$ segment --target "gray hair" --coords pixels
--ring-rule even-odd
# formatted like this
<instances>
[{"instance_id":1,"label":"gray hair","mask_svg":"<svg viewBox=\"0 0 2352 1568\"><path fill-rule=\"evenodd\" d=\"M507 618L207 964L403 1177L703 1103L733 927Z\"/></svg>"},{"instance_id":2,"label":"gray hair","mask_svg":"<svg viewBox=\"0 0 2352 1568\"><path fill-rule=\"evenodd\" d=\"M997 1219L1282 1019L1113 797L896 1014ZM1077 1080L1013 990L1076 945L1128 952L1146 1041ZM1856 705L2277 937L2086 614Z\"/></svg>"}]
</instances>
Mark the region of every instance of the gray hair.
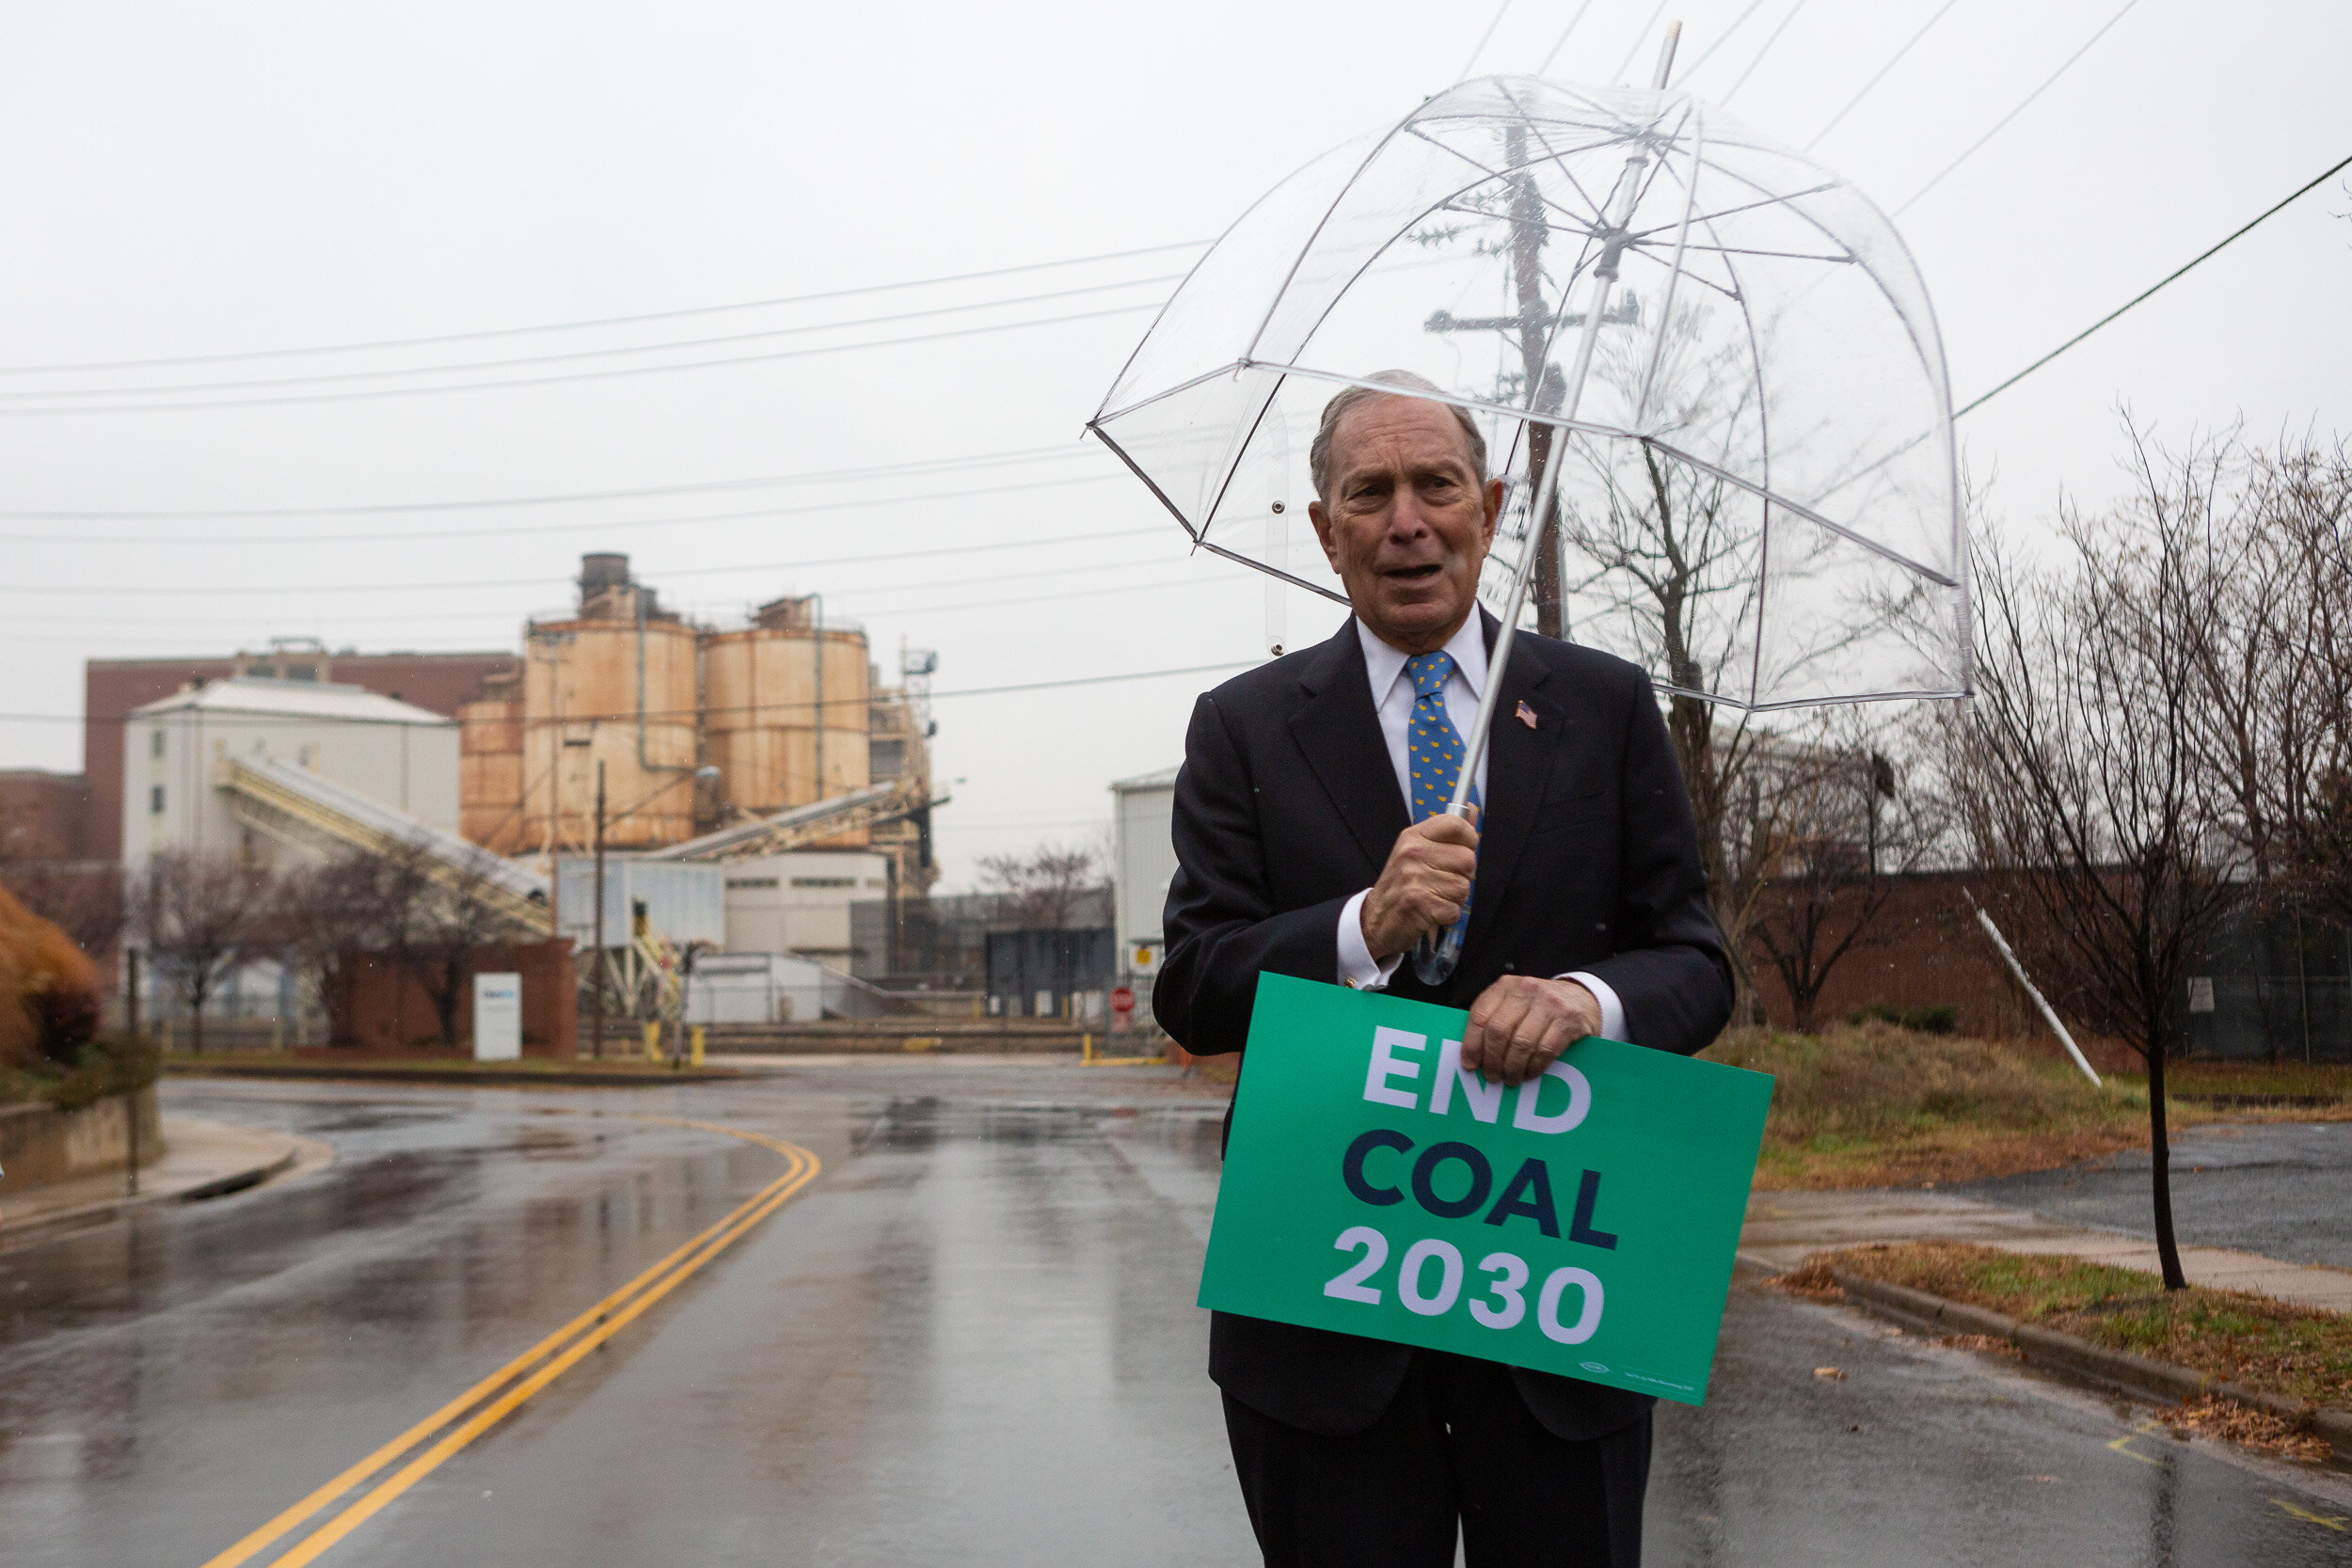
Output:
<instances>
[{"instance_id":1,"label":"gray hair","mask_svg":"<svg viewBox=\"0 0 2352 1568\"><path fill-rule=\"evenodd\" d=\"M1328 505L1331 449L1337 424L1349 410L1372 399L1398 394L1380 389L1391 387L1404 389L1405 394L1422 393L1442 397L1441 389L1428 379L1408 371L1391 369L1374 372L1364 379L1378 386L1352 385L1343 388L1325 405L1310 453L1311 478L1317 497ZM1454 418L1466 437L1476 480L1482 486L1486 479L1486 442L1470 412L1457 404L1440 403Z\"/></svg>"}]
</instances>

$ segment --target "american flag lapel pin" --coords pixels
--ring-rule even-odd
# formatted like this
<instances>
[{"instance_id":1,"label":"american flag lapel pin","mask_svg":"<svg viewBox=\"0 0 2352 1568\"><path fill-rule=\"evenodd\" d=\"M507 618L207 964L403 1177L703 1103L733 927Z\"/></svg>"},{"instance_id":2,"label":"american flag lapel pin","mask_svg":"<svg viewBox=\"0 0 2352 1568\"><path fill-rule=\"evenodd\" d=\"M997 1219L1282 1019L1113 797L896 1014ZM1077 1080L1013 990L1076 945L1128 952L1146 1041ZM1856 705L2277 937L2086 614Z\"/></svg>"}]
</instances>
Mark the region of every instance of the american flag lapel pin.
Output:
<instances>
[{"instance_id":1,"label":"american flag lapel pin","mask_svg":"<svg viewBox=\"0 0 2352 1568\"><path fill-rule=\"evenodd\" d=\"M1536 713L1524 700L1518 703L1515 717L1532 730L1538 728L1538 719Z\"/></svg>"}]
</instances>

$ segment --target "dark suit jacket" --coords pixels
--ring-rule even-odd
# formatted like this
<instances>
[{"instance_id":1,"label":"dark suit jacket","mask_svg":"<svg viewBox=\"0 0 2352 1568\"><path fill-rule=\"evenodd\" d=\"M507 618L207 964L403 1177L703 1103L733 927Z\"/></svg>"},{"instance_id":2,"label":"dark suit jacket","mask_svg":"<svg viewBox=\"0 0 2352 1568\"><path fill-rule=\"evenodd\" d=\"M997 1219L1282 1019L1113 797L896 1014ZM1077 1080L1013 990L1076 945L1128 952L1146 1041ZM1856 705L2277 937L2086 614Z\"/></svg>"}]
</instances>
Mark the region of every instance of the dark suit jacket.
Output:
<instances>
[{"instance_id":1,"label":"dark suit jacket","mask_svg":"<svg viewBox=\"0 0 2352 1568\"><path fill-rule=\"evenodd\" d=\"M1648 679L1633 665L1596 651L1522 632L1516 638L1492 731L1478 880L1461 962L1447 983L1431 990L1403 963L1390 991L1465 1009L1502 974L1591 972L1617 991L1636 1043L1687 1054L1708 1046L1729 1017L1730 974L1712 916L1688 800ZM1165 913L1166 958L1152 998L1158 1022L1188 1051L1212 1055L1244 1049L1259 974L1266 971L1331 983L1338 974L1337 923L1343 904L1376 879L1409 816L1372 704L1364 656L1352 616L1333 639L1238 676L1198 700L1174 794L1173 840L1179 863ZM1229 1394L1280 1422L1337 1436L1362 1430L1379 1417L1401 1385L1411 1353L1392 1343L1221 1313L1213 1317L1211 1375ZM1648 1397L1520 1369L1515 1378L1533 1414L1559 1437L1588 1440L1629 1424L1651 1405ZM1515 716L1522 702L1537 718L1532 729ZM1490 651L1498 624L1481 610Z\"/></svg>"}]
</instances>

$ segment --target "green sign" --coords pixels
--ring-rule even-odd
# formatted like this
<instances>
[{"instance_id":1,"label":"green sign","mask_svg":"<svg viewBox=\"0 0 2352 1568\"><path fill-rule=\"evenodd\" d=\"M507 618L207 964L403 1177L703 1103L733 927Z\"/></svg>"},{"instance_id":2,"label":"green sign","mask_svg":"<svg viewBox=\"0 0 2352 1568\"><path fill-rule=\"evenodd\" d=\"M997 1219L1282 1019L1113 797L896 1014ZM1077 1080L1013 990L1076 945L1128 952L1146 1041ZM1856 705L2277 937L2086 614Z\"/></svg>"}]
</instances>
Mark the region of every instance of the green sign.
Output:
<instances>
[{"instance_id":1,"label":"green sign","mask_svg":"<svg viewBox=\"0 0 2352 1568\"><path fill-rule=\"evenodd\" d=\"M1205 1307L1468 1354L1697 1404L1703 1402L1771 1091L1771 1077L1594 1037L1575 1042L1540 1078L1514 1089L1459 1067L1463 1011L1267 974L1261 978L1199 1301Z\"/></svg>"}]
</instances>

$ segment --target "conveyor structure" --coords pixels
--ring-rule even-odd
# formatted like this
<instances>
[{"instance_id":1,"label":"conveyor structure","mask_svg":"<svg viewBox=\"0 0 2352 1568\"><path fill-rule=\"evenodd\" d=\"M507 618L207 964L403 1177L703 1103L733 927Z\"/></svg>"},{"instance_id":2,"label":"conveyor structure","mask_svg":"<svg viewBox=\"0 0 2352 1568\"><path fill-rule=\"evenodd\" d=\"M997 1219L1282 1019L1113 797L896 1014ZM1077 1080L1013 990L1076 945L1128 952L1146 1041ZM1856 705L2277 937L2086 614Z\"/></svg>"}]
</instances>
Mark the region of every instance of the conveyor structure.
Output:
<instances>
[{"instance_id":1,"label":"conveyor structure","mask_svg":"<svg viewBox=\"0 0 2352 1568\"><path fill-rule=\"evenodd\" d=\"M784 852L891 820L937 801L926 801L904 783L884 783L723 829L639 857L653 862L727 863Z\"/></svg>"},{"instance_id":2,"label":"conveyor structure","mask_svg":"<svg viewBox=\"0 0 2352 1568\"><path fill-rule=\"evenodd\" d=\"M420 854L432 879L455 895L484 902L533 937L552 936L546 878L449 832L436 828L299 767L260 755L247 758L221 757L215 766L215 784L231 796L233 812L243 825L297 847L332 853L352 850L395 855Z\"/></svg>"}]
</instances>

